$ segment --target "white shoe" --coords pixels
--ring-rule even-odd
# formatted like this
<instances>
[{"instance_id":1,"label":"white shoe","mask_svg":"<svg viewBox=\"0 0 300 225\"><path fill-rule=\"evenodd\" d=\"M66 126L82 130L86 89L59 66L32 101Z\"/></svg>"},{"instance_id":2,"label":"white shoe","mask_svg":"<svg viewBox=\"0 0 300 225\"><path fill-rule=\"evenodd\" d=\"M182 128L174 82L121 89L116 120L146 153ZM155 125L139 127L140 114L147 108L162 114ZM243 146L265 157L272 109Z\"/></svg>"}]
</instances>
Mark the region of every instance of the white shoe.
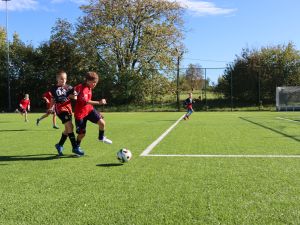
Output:
<instances>
[{"instance_id":1,"label":"white shoe","mask_svg":"<svg viewBox=\"0 0 300 225\"><path fill-rule=\"evenodd\" d=\"M112 144L112 141L104 136L102 140L98 140L100 141L107 144Z\"/></svg>"}]
</instances>

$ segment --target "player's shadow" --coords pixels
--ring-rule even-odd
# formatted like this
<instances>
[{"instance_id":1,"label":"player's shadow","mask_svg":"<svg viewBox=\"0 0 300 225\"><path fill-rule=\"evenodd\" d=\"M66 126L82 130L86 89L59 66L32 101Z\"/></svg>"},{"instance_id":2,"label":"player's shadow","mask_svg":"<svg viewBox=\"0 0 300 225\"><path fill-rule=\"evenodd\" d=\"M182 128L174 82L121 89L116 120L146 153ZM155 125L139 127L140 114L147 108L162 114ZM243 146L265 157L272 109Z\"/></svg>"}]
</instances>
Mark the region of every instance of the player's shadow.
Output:
<instances>
[{"instance_id":1,"label":"player's shadow","mask_svg":"<svg viewBox=\"0 0 300 225\"><path fill-rule=\"evenodd\" d=\"M51 160L59 158L57 155L53 154L37 154L35 155L24 155L6 156L0 156L0 162L7 161L42 161Z\"/></svg>"},{"instance_id":2,"label":"player's shadow","mask_svg":"<svg viewBox=\"0 0 300 225\"><path fill-rule=\"evenodd\" d=\"M17 132L28 131L28 129L2 129L4 130L0 129L0 132Z\"/></svg>"},{"instance_id":3,"label":"player's shadow","mask_svg":"<svg viewBox=\"0 0 300 225\"><path fill-rule=\"evenodd\" d=\"M95 166L102 167L112 167L123 166L123 163L107 163L105 164L98 164Z\"/></svg>"},{"instance_id":4,"label":"player's shadow","mask_svg":"<svg viewBox=\"0 0 300 225\"><path fill-rule=\"evenodd\" d=\"M300 139L299 139L294 136L289 135L273 128L267 126L259 123L257 122L255 122L244 117L238 117L241 119L248 122L263 128L271 131L281 135L285 137L289 138L298 142L300 142Z\"/></svg>"}]
</instances>

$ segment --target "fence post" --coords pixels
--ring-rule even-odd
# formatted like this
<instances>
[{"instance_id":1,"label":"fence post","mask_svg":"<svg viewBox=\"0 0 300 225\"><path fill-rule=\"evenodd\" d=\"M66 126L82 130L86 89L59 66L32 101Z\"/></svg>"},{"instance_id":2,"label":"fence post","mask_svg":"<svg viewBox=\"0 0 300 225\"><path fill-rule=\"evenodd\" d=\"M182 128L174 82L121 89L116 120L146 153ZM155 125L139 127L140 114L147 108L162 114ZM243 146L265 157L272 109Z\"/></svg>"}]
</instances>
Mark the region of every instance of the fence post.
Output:
<instances>
[{"instance_id":1,"label":"fence post","mask_svg":"<svg viewBox=\"0 0 300 225\"><path fill-rule=\"evenodd\" d=\"M230 78L231 82L230 80L231 85L230 83L231 89L231 111L233 111L233 72L231 69L231 80Z\"/></svg>"},{"instance_id":2,"label":"fence post","mask_svg":"<svg viewBox=\"0 0 300 225\"><path fill-rule=\"evenodd\" d=\"M204 86L204 91L205 95L204 93L205 97L205 109L207 112L207 95L206 91L207 77L206 78L207 74L206 71L207 73L207 68L204 68L205 81Z\"/></svg>"},{"instance_id":3,"label":"fence post","mask_svg":"<svg viewBox=\"0 0 300 225\"><path fill-rule=\"evenodd\" d=\"M183 54L183 52L182 52L178 54L177 61L177 89L176 93L177 97L177 110L180 111L180 105L179 90L179 80L180 70L179 65L180 67L180 61Z\"/></svg>"}]
</instances>

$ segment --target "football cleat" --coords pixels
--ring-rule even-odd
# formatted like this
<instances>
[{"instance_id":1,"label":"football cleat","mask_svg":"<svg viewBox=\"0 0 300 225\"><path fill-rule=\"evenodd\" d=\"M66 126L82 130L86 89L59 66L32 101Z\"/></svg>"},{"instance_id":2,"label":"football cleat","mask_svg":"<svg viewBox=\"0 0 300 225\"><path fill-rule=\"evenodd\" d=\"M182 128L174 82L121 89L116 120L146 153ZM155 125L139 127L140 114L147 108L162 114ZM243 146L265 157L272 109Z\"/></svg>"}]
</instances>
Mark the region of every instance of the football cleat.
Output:
<instances>
[{"instance_id":1,"label":"football cleat","mask_svg":"<svg viewBox=\"0 0 300 225\"><path fill-rule=\"evenodd\" d=\"M107 144L112 144L112 141L104 136L103 139L99 139L99 141Z\"/></svg>"},{"instance_id":2,"label":"football cleat","mask_svg":"<svg viewBox=\"0 0 300 225\"><path fill-rule=\"evenodd\" d=\"M55 144L55 148L56 148L59 156L63 156L63 152L62 154L63 150L63 146L59 145L60 144Z\"/></svg>"},{"instance_id":3,"label":"football cleat","mask_svg":"<svg viewBox=\"0 0 300 225\"><path fill-rule=\"evenodd\" d=\"M72 151L73 153L79 156L83 156L84 155L84 151L79 147L75 147L77 148L73 148Z\"/></svg>"}]
</instances>

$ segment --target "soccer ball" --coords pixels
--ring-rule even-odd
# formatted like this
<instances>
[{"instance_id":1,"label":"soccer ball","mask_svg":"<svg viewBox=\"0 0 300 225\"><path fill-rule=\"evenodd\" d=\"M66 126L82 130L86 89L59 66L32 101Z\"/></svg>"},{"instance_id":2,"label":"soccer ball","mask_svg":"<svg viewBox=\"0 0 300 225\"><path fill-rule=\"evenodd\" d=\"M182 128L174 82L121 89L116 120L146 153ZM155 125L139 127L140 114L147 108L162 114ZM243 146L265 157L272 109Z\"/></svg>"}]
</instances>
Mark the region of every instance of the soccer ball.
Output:
<instances>
[{"instance_id":1,"label":"soccer ball","mask_svg":"<svg viewBox=\"0 0 300 225\"><path fill-rule=\"evenodd\" d=\"M132 154L130 150L124 148L120 149L117 153L117 158L120 162L125 163L123 162L127 162L132 158Z\"/></svg>"}]
</instances>

